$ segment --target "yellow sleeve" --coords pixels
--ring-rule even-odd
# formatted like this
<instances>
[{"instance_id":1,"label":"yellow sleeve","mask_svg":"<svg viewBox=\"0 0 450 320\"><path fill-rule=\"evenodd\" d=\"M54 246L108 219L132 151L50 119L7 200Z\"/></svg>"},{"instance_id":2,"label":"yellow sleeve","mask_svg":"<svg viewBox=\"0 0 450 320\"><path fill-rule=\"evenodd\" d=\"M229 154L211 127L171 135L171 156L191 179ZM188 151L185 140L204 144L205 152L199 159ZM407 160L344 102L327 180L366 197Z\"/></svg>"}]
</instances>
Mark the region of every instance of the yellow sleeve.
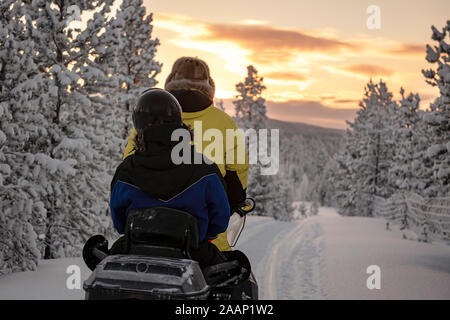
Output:
<instances>
[{"instance_id":1,"label":"yellow sleeve","mask_svg":"<svg viewBox=\"0 0 450 320\"><path fill-rule=\"evenodd\" d=\"M227 148L225 153L232 153L235 157L229 157L225 156L226 159L225 168L228 171L235 171L241 183L243 188L246 189L247 187L248 172L249 166L248 164L249 160L248 156L248 152L245 146L245 140L244 136L240 130L239 133L234 140L232 148ZM238 130L236 123L231 119L232 123L231 125L233 130ZM237 154L244 152L243 157ZM229 161L230 158L233 161Z\"/></svg>"},{"instance_id":2,"label":"yellow sleeve","mask_svg":"<svg viewBox=\"0 0 450 320\"><path fill-rule=\"evenodd\" d=\"M134 154L135 150L135 137L137 133L137 132L134 127L133 128L128 139L127 146L126 144L125 150L123 155L123 159L124 159L133 154Z\"/></svg>"},{"instance_id":3,"label":"yellow sleeve","mask_svg":"<svg viewBox=\"0 0 450 320\"><path fill-rule=\"evenodd\" d=\"M221 251L230 251L232 250L228 242L227 237L227 233L226 231L223 233L219 234L217 238L212 241L213 244Z\"/></svg>"}]
</instances>

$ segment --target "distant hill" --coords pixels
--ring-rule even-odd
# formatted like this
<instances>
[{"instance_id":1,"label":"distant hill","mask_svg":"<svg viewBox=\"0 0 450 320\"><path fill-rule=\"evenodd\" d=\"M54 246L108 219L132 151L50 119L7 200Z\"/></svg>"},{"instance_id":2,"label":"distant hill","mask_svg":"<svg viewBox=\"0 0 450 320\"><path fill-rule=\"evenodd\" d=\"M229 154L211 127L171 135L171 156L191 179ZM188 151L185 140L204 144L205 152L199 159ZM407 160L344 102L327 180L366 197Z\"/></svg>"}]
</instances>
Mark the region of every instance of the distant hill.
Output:
<instances>
[{"instance_id":1,"label":"distant hill","mask_svg":"<svg viewBox=\"0 0 450 320\"><path fill-rule=\"evenodd\" d=\"M343 130L331 128L327 128L298 122L290 122L272 119L268 119L268 128L273 129L280 129L280 132L286 131L298 134L306 135L323 136L342 136L346 132Z\"/></svg>"}]
</instances>

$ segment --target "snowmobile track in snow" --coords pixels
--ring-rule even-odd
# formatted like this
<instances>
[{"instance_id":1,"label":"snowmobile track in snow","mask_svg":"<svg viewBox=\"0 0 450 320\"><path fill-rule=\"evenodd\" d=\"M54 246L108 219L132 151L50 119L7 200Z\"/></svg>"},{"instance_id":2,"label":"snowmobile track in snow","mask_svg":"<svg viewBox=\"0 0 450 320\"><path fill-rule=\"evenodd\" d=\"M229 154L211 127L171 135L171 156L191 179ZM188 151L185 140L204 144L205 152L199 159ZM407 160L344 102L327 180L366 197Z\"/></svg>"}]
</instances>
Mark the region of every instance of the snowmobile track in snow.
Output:
<instances>
[{"instance_id":1,"label":"snowmobile track in snow","mask_svg":"<svg viewBox=\"0 0 450 320\"><path fill-rule=\"evenodd\" d=\"M320 237L322 233L321 225L312 218L292 223L282 222L266 220L265 222L255 221L253 226L250 222L240 248L249 255L259 285L260 297L264 299L302 299L325 298L321 284L321 271L323 267L321 256L323 246ZM261 238L262 233L267 241L262 247Z\"/></svg>"}]
</instances>

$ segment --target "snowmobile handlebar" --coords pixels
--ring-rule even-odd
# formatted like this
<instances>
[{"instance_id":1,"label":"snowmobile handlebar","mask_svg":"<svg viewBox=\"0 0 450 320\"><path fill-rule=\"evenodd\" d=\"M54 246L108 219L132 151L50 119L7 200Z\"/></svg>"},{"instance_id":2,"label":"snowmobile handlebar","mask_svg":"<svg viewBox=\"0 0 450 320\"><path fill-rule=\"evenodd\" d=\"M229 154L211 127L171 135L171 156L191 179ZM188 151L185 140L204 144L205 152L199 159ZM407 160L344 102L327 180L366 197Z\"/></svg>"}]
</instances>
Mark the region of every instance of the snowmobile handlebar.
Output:
<instances>
[{"instance_id":1,"label":"snowmobile handlebar","mask_svg":"<svg viewBox=\"0 0 450 320\"><path fill-rule=\"evenodd\" d=\"M101 250L97 247L93 247L95 248L92 248L92 252L94 256L101 260L102 260L108 256L108 254Z\"/></svg>"},{"instance_id":2,"label":"snowmobile handlebar","mask_svg":"<svg viewBox=\"0 0 450 320\"><path fill-rule=\"evenodd\" d=\"M107 257L109 253L108 246L108 242L103 235L95 235L88 239L83 248L82 255L85 262L89 269L94 270L97 264L106 257Z\"/></svg>"}]
</instances>

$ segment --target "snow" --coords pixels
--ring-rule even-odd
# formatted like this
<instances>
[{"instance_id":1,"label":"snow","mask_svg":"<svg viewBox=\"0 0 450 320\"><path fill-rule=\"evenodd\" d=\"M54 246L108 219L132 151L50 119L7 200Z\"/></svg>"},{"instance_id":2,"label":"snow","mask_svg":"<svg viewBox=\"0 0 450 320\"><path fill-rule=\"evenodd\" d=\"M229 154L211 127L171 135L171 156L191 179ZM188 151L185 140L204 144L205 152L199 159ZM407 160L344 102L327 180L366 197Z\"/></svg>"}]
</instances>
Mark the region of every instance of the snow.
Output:
<instances>
[{"instance_id":1,"label":"snow","mask_svg":"<svg viewBox=\"0 0 450 320\"><path fill-rule=\"evenodd\" d=\"M438 155L446 152L446 147L445 145L437 144L428 148L427 153L430 158L436 157Z\"/></svg>"},{"instance_id":2,"label":"snow","mask_svg":"<svg viewBox=\"0 0 450 320\"><path fill-rule=\"evenodd\" d=\"M83 150L87 148L88 146L88 141L84 139L77 139L63 138L59 145L55 147L54 153L60 149L79 150Z\"/></svg>"},{"instance_id":3,"label":"snow","mask_svg":"<svg viewBox=\"0 0 450 320\"><path fill-rule=\"evenodd\" d=\"M450 299L450 247L444 244L427 244L414 241L404 240L401 232L392 232L385 230L385 221L381 219L350 217L345 218L338 216L325 220L319 216L318 222L322 227L324 235L325 257L325 277L323 281L326 287L326 291L329 299ZM368 290L366 286L367 275L366 268L370 265L378 265L381 269L381 290Z\"/></svg>"},{"instance_id":4,"label":"snow","mask_svg":"<svg viewBox=\"0 0 450 320\"><path fill-rule=\"evenodd\" d=\"M428 62L433 63L437 61L438 61L440 55L439 52L436 51L428 45L426 47L426 58Z\"/></svg>"},{"instance_id":5,"label":"snow","mask_svg":"<svg viewBox=\"0 0 450 320\"><path fill-rule=\"evenodd\" d=\"M386 221L382 219L359 217L344 217L337 214L333 208L320 207L319 215L291 222L280 222L267 217L248 216L246 225L236 248L245 252L250 259L259 287L260 299L450 299L450 246L442 243L424 243L403 239L403 233L396 226L390 226L391 231L386 230ZM67 290L66 283L69 274L65 273L69 265L80 265L82 282L91 274L80 258L71 258L41 261L37 272L24 272L11 274L0 278L0 299L83 299L84 293L82 289ZM366 271L369 265L378 265L381 270L381 289L370 290L365 286L369 275Z\"/></svg>"},{"instance_id":6,"label":"snow","mask_svg":"<svg viewBox=\"0 0 450 320\"><path fill-rule=\"evenodd\" d=\"M403 233L393 226L391 231L386 231L386 220L361 217L343 217L338 215L334 209L321 207L319 215L295 222L278 222L268 218L250 218L238 244L239 248L249 256L260 290L260 299L450 299L450 246L440 243L422 243L403 239ZM365 271L369 265L378 265L381 269L381 290L368 290L365 282L369 276Z\"/></svg>"},{"instance_id":7,"label":"snow","mask_svg":"<svg viewBox=\"0 0 450 320\"><path fill-rule=\"evenodd\" d=\"M57 159L52 158L44 154L40 153L35 156L36 161L41 165L46 167L49 171L49 172L54 173L58 170L62 172L66 175L72 175L76 174L76 170L72 167L77 163L74 159L69 159L64 161Z\"/></svg>"},{"instance_id":8,"label":"snow","mask_svg":"<svg viewBox=\"0 0 450 320\"><path fill-rule=\"evenodd\" d=\"M7 137L4 132L0 130L0 144L2 144L6 142L7 141Z\"/></svg>"},{"instance_id":9,"label":"snow","mask_svg":"<svg viewBox=\"0 0 450 320\"><path fill-rule=\"evenodd\" d=\"M78 300L84 298L84 293L82 289L75 289L71 290L67 289L66 282L69 276L66 272L68 267L72 265L76 265L80 266L81 272L81 277L82 281L86 280L90 274L90 270L84 265L81 258L68 258L66 259L57 259L40 261L37 272L21 272L8 275L0 278L0 300L14 300L19 299L42 300Z\"/></svg>"}]
</instances>

